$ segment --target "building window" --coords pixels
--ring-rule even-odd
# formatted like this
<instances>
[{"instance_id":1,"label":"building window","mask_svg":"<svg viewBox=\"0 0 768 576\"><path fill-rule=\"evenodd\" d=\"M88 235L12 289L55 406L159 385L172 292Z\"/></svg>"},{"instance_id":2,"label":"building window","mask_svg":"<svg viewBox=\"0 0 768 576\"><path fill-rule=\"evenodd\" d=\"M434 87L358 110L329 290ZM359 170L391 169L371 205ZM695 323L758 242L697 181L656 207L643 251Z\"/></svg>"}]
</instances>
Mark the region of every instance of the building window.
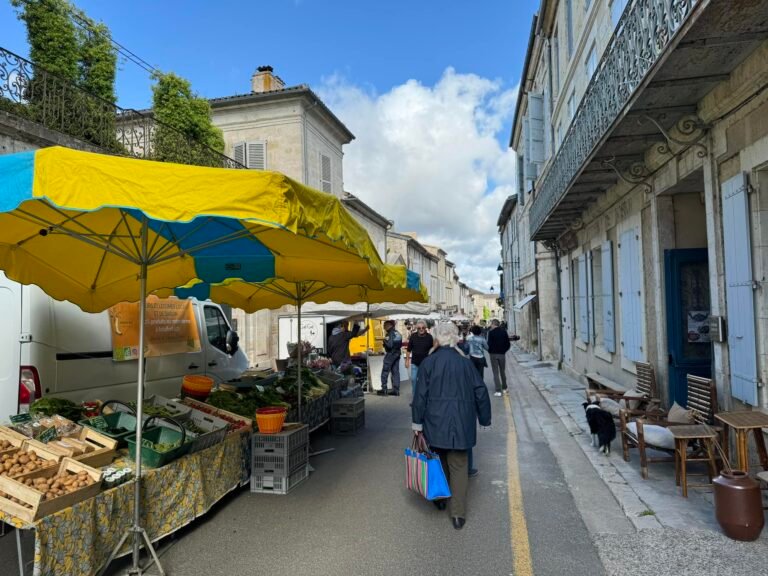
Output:
<instances>
[{"instance_id":1,"label":"building window","mask_svg":"<svg viewBox=\"0 0 768 576\"><path fill-rule=\"evenodd\" d=\"M583 255L572 261L572 266L574 298L574 313L578 323L578 328L577 333L582 342L589 343L589 325L588 323L589 317L587 296L588 298L586 267L586 255Z\"/></svg>"},{"instance_id":2,"label":"building window","mask_svg":"<svg viewBox=\"0 0 768 576\"><path fill-rule=\"evenodd\" d=\"M597 61L596 46L595 42L593 42L586 59L585 62L586 73L588 81L592 78L596 71L597 67Z\"/></svg>"},{"instance_id":3,"label":"building window","mask_svg":"<svg viewBox=\"0 0 768 576\"><path fill-rule=\"evenodd\" d=\"M320 178L321 190L328 193L332 193L332 181L331 158L328 156L321 153L320 156Z\"/></svg>"},{"instance_id":4,"label":"building window","mask_svg":"<svg viewBox=\"0 0 768 576\"><path fill-rule=\"evenodd\" d=\"M568 99L567 104L567 109L569 118L569 122L572 122L575 116L576 109L575 94L575 88Z\"/></svg>"},{"instance_id":5,"label":"building window","mask_svg":"<svg viewBox=\"0 0 768 576\"><path fill-rule=\"evenodd\" d=\"M573 13L573 0L566 0L566 16L567 38L567 50L569 60L572 55L573 55L574 47Z\"/></svg>"},{"instance_id":6,"label":"building window","mask_svg":"<svg viewBox=\"0 0 768 576\"><path fill-rule=\"evenodd\" d=\"M241 142L234 145L233 154L234 160L250 169L267 170L267 142L263 140L256 141Z\"/></svg>"},{"instance_id":7,"label":"building window","mask_svg":"<svg viewBox=\"0 0 768 576\"><path fill-rule=\"evenodd\" d=\"M642 258L639 231L636 227L626 231L620 236L618 260L619 266L619 308L621 312L621 344L623 357L632 361L644 361L643 340L643 311L642 288L643 279L641 268Z\"/></svg>"}]
</instances>

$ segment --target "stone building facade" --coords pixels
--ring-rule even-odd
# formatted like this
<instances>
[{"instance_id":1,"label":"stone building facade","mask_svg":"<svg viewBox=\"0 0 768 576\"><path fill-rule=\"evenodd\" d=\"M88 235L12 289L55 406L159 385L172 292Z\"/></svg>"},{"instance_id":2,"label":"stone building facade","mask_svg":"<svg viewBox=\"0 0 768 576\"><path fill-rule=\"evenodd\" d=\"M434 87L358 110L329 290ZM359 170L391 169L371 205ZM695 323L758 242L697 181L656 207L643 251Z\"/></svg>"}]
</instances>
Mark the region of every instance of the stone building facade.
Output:
<instances>
[{"instance_id":1,"label":"stone building facade","mask_svg":"<svg viewBox=\"0 0 768 576\"><path fill-rule=\"evenodd\" d=\"M764 238L768 236L768 122L768 4L746 0L612 0L543 0L533 23L512 140L521 166L518 202L528 209L527 233L516 241L533 243L540 272L545 249L556 273L539 274L539 286L556 286L563 368L579 376L592 371L629 388L633 386L637 361L653 364L664 404L687 402L686 373L712 377L716 382L720 409L768 408L768 292L764 290L768 267Z\"/></svg>"}]
</instances>

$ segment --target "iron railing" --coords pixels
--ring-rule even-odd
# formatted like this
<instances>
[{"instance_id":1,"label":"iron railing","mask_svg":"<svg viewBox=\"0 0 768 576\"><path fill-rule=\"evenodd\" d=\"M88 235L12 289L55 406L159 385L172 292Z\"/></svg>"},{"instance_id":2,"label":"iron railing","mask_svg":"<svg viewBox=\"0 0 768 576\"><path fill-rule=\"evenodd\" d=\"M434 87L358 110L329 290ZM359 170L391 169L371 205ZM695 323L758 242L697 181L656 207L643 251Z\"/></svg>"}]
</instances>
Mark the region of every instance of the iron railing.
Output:
<instances>
[{"instance_id":1,"label":"iron railing","mask_svg":"<svg viewBox=\"0 0 768 576\"><path fill-rule=\"evenodd\" d=\"M213 167L246 168L239 162L191 138L174 128L157 120L150 114L122 108L82 89L68 80L47 71L13 52L0 48L0 109L40 124L51 130L59 132L96 147L106 153L139 158Z\"/></svg>"},{"instance_id":2,"label":"iron railing","mask_svg":"<svg viewBox=\"0 0 768 576\"><path fill-rule=\"evenodd\" d=\"M700 0L630 0L597 68L559 150L539 187L530 210L532 237L538 239L537 234L557 205L567 193L572 183L625 107L650 70L658 61Z\"/></svg>"}]
</instances>

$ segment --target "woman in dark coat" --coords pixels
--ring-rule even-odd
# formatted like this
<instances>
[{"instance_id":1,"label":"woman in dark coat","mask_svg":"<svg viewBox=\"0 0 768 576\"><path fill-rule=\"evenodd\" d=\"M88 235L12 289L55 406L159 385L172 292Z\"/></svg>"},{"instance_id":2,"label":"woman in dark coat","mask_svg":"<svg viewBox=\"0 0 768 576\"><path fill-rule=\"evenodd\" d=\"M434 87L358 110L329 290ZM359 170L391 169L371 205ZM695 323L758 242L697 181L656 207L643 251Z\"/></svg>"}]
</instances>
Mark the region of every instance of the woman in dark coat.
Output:
<instances>
[{"instance_id":1,"label":"woman in dark coat","mask_svg":"<svg viewBox=\"0 0 768 576\"><path fill-rule=\"evenodd\" d=\"M412 421L415 434L423 434L429 446L439 455L451 488L450 513L454 527L459 530L464 526L466 515L466 496L468 485L468 466L467 451L475 445L477 421L484 427L491 426L491 405L487 389L471 361L457 349L458 331L453 324L447 322L436 325L434 332L434 338L438 347L420 364L417 385L412 407ZM445 501L435 501L438 508L445 509Z\"/></svg>"}]
</instances>

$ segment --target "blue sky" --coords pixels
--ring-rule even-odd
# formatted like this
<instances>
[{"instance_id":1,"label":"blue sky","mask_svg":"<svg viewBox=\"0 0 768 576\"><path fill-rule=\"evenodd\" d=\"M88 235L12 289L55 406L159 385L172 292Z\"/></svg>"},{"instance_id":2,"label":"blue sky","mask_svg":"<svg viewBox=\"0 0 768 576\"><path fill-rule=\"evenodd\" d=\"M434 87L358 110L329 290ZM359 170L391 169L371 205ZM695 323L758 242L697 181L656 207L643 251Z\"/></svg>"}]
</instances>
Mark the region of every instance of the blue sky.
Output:
<instances>
[{"instance_id":1,"label":"blue sky","mask_svg":"<svg viewBox=\"0 0 768 576\"><path fill-rule=\"evenodd\" d=\"M463 238L477 230L472 226L457 228L467 214L448 214L442 225L413 218L412 211L397 208L412 195L413 180L430 177L432 172L414 173L398 185L412 187L392 192L390 202L368 176L376 172L369 161L374 139L377 153L399 165L404 148L393 139L385 149L380 149L387 130L383 122L370 123L368 115L401 105L406 112L402 127L408 138L416 138L431 116L413 117L413 99L445 118L446 107L472 108L469 118L477 138L467 138L474 148L464 153L472 173L465 184L433 191L435 195L461 197L472 186L477 201L488 200L487 213L473 215L488 242L463 251L457 242L453 255L462 274L483 289L496 277L485 270L497 255L488 253L498 242L492 218L512 185L507 147L514 103L514 90L519 81L532 17L540 0L483 0L476 2L452 0L398 0L376 1L346 0L273 0L269 1L135 0L128 2L81 0L75 3L93 18L107 23L116 40L159 69L187 77L200 95L211 97L248 92L250 76L258 65L271 64L288 85L305 83L316 89L358 137L345 151L345 184L354 185L354 192L395 220L398 229L414 230L432 242L452 243L457 232ZM151 98L149 75L131 62L121 62L117 86L120 106L146 108ZM27 56L26 31L7 0L0 0L0 46ZM464 137L458 122L454 137L447 131L446 138ZM489 136L498 144L495 150L489 149ZM434 154L439 157L443 147L438 143Z\"/></svg>"}]
</instances>

